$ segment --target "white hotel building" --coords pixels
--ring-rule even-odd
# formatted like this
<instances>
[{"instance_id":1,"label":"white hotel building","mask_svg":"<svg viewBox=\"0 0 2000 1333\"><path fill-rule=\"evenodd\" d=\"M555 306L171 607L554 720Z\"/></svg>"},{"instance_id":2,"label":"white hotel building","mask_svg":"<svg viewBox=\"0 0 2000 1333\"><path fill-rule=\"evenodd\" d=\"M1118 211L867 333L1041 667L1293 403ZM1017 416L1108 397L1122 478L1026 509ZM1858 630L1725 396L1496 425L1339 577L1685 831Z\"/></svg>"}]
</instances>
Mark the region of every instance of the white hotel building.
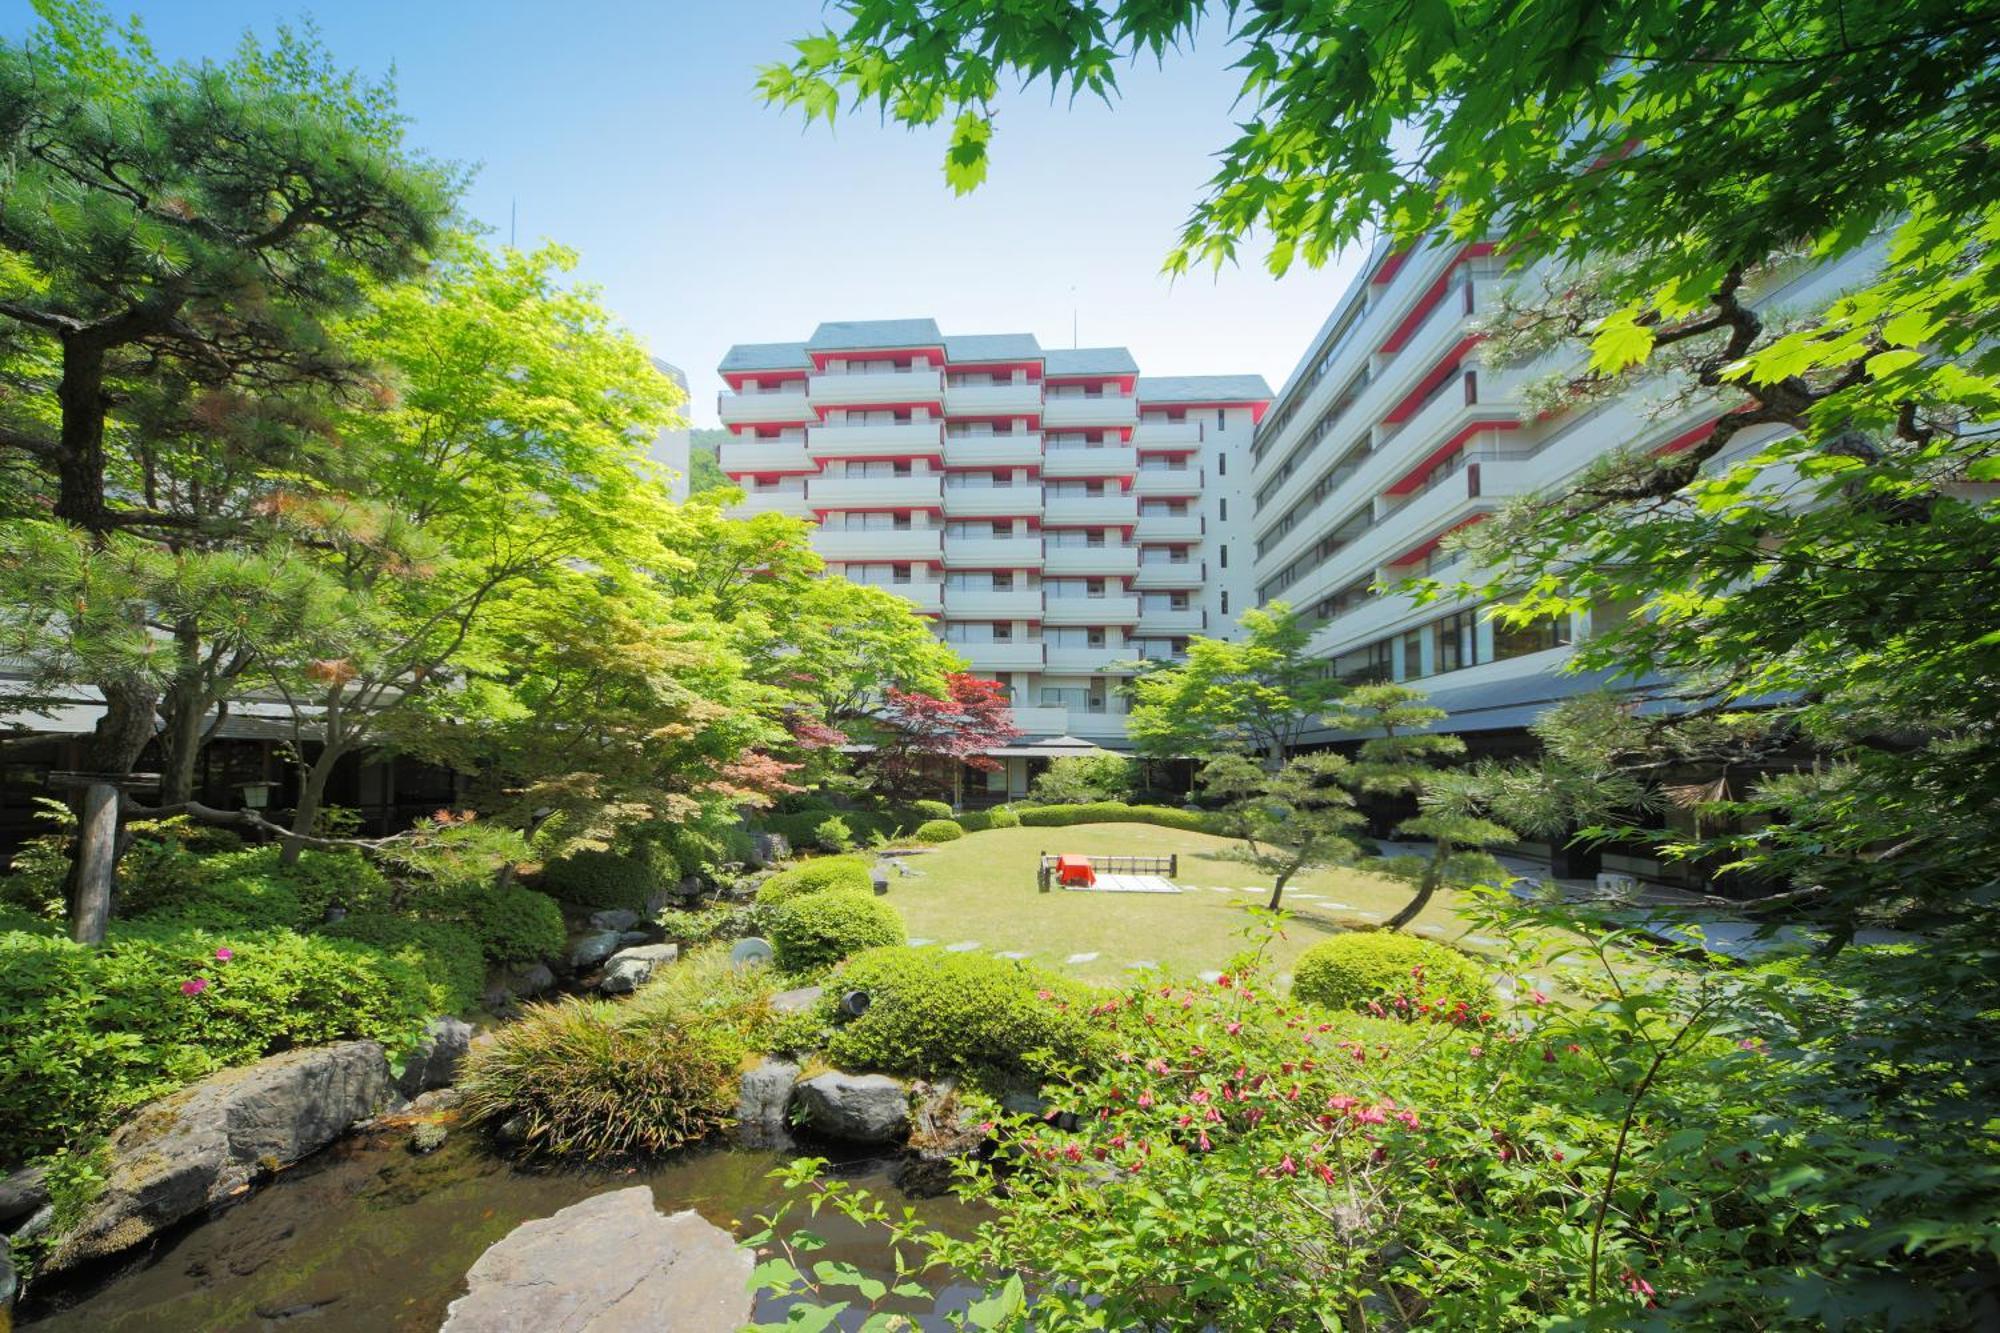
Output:
<instances>
[{"instance_id":1,"label":"white hotel building","mask_svg":"<svg viewBox=\"0 0 2000 1333\"><path fill-rule=\"evenodd\" d=\"M1577 640L1590 634L1593 620L1626 612L1611 606L1525 630L1497 627L1472 599L1417 605L1395 585L1453 562L1439 544L1448 533L1481 520L1516 496L1558 487L1606 452L1621 448L1667 453L1692 446L1712 432L1720 410L1714 405L1673 406L1643 389L1594 407L1537 417L1524 401L1524 388L1553 369L1581 365L1583 348L1569 347L1533 365L1489 366L1480 359L1477 320L1511 282L1491 247L1438 240L1401 252L1379 245L1278 396L1255 436L1250 463L1251 501L1232 539L1252 554L1255 602L1286 600L1317 625L1311 647L1342 678L1417 681L1451 717L1440 726L1505 744L1556 699L1598 687L1603 677L1560 671ZM1761 308L1821 304L1867 269L1871 257L1862 254L1833 267L1798 266L1775 277L1753 298ZM1731 459L1772 438L1774 428L1739 433L1724 456Z\"/></svg>"},{"instance_id":2,"label":"white hotel building","mask_svg":"<svg viewBox=\"0 0 2000 1333\"><path fill-rule=\"evenodd\" d=\"M946 336L928 319L824 323L804 342L737 345L721 361L720 419L732 434L719 453L722 468L745 491L744 512L774 510L814 521L813 544L833 572L904 595L967 661L973 673L1007 683L1027 739L1073 736L1115 749L1126 745L1120 680L1136 659L1173 657L1194 633L1223 634L1253 597L1248 546L1230 537L1249 505L1250 443L1272 395L1259 375L1143 377L1124 348L1043 349L1030 334ZM1026 783L1026 762L1014 759L995 782L1017 791Z\"/></svg>"}]
</instances>

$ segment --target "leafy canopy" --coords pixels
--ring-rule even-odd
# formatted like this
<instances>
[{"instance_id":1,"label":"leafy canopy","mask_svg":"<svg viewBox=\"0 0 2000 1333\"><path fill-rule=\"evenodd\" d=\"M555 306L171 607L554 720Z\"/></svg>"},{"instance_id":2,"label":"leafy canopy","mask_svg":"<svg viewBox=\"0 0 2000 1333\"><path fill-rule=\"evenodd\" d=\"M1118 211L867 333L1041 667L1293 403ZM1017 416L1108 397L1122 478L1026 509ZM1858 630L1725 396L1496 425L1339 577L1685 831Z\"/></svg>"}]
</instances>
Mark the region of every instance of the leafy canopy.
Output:
<instances>
[{"instance_id":1,"label":"leafy canopy","mask_svg":"<svg viewBox=\"0 0 2000 1333\"><path fill-rule=\"evenodd\" d=\"M1283 601L1245 612L1240 621L1243 637L1231 640L1192 636L1184 662L1155 667L1134 679L1128 729L1135 744L1145 753L1165 757L1210 753L1219 748L1246 748L1277 759L1286 756L1338 696L1342 688L1307 651L1310 629Z\"/></svg>"}]
</instances>

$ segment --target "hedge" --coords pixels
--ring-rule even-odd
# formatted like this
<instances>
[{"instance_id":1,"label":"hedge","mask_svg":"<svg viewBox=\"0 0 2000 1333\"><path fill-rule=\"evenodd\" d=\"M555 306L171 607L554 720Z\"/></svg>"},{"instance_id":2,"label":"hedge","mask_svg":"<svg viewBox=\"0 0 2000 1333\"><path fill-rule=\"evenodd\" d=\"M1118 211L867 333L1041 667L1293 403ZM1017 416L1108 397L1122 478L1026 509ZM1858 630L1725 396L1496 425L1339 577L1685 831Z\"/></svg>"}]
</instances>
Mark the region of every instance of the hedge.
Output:
<instances>
[{"instance_id":1,"label":"hedge","mask_svg":"<svg viewBox=\"0 0 2000 1333\"><path fill-rule=\"evenodd\" d=\"M1221 834L1223 830L1217 816L1206 812L1154 805L1133 805L1117 802L1014 807L1021 824L1030 827L1063 827L1080 824L1129 822L1155 824L1183 831Z\"/></svg>"},{"instance_id":2,"label":"hedge","mask_svg":"<svg viewBox=\"0 0 2000 1333\"><path fill-rule=\"evenodd\" d=\"M902 944L908 938L899 912L870 893L837 890L810 894L785 903L774 912L769 929L775 964L782 971L795 974L812 972L867 949Z\"/></svg>"},{"instance_id":3,"label":"hedge","mask_svg":"<svg viewBox=\"0 0 2000 1333\"><path fill-rule=\"evenodd\" d=\"M1314 945L1301 955L1294 966L1292 992L1297 998L1335 1009L1367 1009L1371 1003L1384 1004L1400 996L1437 1002L1463 1001L1474 1008L1489 1008L1495 1003L1492 988L1480 966L1466 955L1441 943L1390 931L1347 932Z\"/></svg>"}]
</instances>

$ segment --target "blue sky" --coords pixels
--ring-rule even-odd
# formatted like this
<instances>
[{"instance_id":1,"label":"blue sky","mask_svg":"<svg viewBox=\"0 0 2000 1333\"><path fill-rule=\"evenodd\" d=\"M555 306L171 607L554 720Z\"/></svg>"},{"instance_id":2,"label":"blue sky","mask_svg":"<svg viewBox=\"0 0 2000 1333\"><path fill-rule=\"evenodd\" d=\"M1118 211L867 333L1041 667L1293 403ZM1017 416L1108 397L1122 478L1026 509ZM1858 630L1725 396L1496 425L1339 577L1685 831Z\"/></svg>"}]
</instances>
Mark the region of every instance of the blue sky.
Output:
<instances>
[{"instance_id":1,"label":"blue sky","mask_svg":"<svg viewBox=\"0 0 2000 1333\"><path fill-rule=\"evenodd\" d=\"M1191 57L1126 70L1119 105L1051 106L1045 87L1003 102L989 183L960 200L942 182L943 134L882 126L870 112L842 118L834 133L762 105L752 90L755 69L821 22L819 0L320 0L108 0L114 14L139 13L163 55L190 58L224 53L247 27L266 34L276 21L312 15L341 62L375 74L395 66L414 141L437 156L479 166L468 208L504 241L513 204L523 245L547 236L581 251L581 276L603 287L606 302L662 356L690 372L694 424L715 424L716 361L731 342L803 339L820 319L934 316L948 332L1033 332L1049 346L1069 346L1073 306L1083 344L1128 344L1147 374L1259 372L1279 386L1359 261L1274 280L1256 263L1168 283L1158 265L1230 130L1235 86L1220 33ZM26 0L0 0L0 30L16 36L32 23Z\"/></svg>"}]
</instances>

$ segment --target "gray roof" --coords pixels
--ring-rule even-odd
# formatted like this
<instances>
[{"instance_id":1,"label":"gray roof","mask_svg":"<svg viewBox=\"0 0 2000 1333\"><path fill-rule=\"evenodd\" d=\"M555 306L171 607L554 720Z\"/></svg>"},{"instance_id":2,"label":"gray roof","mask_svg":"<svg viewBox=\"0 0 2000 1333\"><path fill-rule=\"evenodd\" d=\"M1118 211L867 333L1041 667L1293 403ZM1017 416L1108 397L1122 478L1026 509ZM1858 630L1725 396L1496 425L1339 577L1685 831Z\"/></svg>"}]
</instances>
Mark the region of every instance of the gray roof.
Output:
<instances>
[{"instance_id":1,"label":"gray roof","mask_svg":"<svg viewBox=\"0 0 2000 1333\"><path fill-rule=\"evenodd\" d=\"M731 347L725 354L718 368L722 372L810 368L811 362L804 343L790 342L783 343L739 344Z\"/></svg>"},{"instance_id":2,"label":"gray roof","mask_svg":"<svg viewBox=\"0 0 2000 1333\"><path fill-rule=\"evenodd\" d=\"M1033 334L1004 334L951 336L944 339L948 362L964 362L1040 360L1045 354Z\"/></svg>"},{"instance_id":3,"label":"gray roof","mask_svg":"<svg viewBox=\"0 0 2000 1333\"><path fill-rule=\"evenodd\" d=\"M1273 395L1267 382L1260 374L1161 376L1142 377L1137 380L1136 397L1142 403L1269 401Z\"/></svg>"},{"instance_id":4,"label":"gray roof","mask_svg":"<svg viewBox=\"0 0 2000 1333\"><path fill-rule=\"evenodd\" d=\"M1052 376L1101 374L1137 374L1138 368L1129 350L1123 347L1074 349L1050 349L1045 352L1045 374Z\"/></svg>"},{"instance_id":5,"label":"gray roof","mask_svg":"<svg viewBox=\"0 0 2000 1333\"><path fill-rule=\"evenodd\" d=\"M945 339L933 319L910 319L822 322L805 345L811 351L866 350L942 346Z\"/></svg>"}]
</instances>

